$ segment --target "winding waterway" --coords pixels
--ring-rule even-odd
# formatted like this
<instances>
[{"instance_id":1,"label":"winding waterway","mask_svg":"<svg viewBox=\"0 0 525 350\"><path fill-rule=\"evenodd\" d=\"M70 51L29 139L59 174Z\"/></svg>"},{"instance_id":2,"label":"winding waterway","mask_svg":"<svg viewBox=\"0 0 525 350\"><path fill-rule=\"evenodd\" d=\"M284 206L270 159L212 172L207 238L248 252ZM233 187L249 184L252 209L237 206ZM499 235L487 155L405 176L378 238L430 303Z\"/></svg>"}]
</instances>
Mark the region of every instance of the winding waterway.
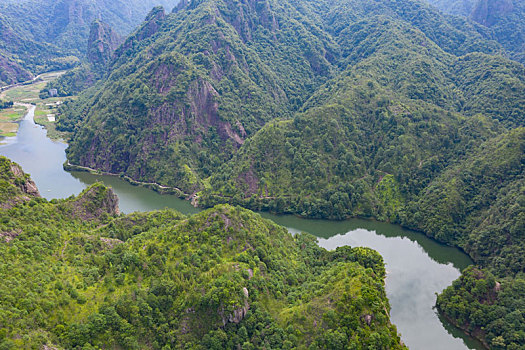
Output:
<instances>
[{"instance_id":1,"label":"winding waterway","mask_svg":"<svg viewBox=\"0 0 525 350\"><path fill-rule=\"evenodd\" d=\"M440 318L434 308L436 294L440 292L460 275L460 270L472 263L469 257L457 249L441 245L419 233L403 229L394 225L357 219L339 222L320 220L308 220L290 216L279 216L263 213L262 215L286 227L292 232L308 232L319 237L319 245L329 250L343 245L372 247L384 257L387 271L386 290L392 308L391 313L392 322L396 324L404 342L412 349L433 350L445 350L484 349L479 343L465 336L458 330ZM162 195L142 187L136 187L116 177L77 172L69 173L63 170L67 145L47 138L45 130L34 123L34 107L31 107L24 119L20 123L18 136L1 140L0 154L5 156L20 164L25 171L30 174L45 199L65 198L79 193L90 184L101 181L113 188L120 200L120 210L125 213L162 209L167 207L176 209L186 214L191 214L199 211L188 203L173 196Z\"/></svg>"}]
</instances>

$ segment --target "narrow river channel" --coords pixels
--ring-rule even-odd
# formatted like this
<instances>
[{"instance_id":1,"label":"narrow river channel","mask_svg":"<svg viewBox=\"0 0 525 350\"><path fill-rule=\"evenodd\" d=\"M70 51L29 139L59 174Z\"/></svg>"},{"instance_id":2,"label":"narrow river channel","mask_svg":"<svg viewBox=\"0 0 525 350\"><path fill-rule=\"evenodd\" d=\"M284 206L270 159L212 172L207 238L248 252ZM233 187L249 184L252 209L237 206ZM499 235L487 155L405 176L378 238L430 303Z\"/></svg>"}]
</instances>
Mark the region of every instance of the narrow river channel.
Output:
<instances>
[{"instance_id":1,"label":"narrow river channel","mask_svg":"<svg viewBox=\"0 0 525 350\"><path fill-rule=\"evenodd\" d=\"M423 350L441 350L484 349L479 343L471 339L442 319L433 308L437 294L441 291L460 275L460 270L473 263L470 258L459 250L441 245L421 234L389 224L357 219L344 221L308 220L290 216L278 216L264 213L261 215L286 227L292 232L308 232L319 237L319 245L329 250L343 245L358 246L366 246L377 250L384 258L387 270L386 291L392 308L391 318L401 334L404 342L410 349ZM80 193L83 189L97 181L101 181L113 188L120 200L120 208L122 212L147 211L169 207L190 215L199 211L188 202L169 195L161 195L151 190L133 186L117 177L96 175L82 172L69 173L63 170L67 145L47 138L45 130L34 123L34 107L31 107L24 119L20 123L20 128L17 136L0 140L0 154L20 164L26 172L30 174L40 190L41 195L47 199L64 198Z\"/></svg>"}]
</instances>

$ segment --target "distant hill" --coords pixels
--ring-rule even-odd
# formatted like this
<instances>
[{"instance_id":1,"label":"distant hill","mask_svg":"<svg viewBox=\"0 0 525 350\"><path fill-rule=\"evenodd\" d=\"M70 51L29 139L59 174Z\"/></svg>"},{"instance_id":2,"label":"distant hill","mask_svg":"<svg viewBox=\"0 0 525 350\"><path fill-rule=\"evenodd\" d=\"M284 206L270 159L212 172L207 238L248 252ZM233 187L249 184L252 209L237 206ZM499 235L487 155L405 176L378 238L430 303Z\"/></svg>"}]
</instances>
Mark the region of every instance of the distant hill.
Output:
<instances>
[{"instance_id":1,"label":"distant hill","mask_svg":"<svg viewBox=\"0 0 525 350\"><path fill-rule=\"evenodd\" d=\"M520 0L426 0L430 3L447 13L464 16L491 29L495 37L511 54L512 58L525 64L525 3Z\"/></svg>"},{"instance_id":2,"label":"distant hill","mask_svg":"<svg viewBox=\"0 0 525 350\"><path fill-rule=\"evenodd\" d=\"M87 55L85 60L78 66L62 75L57 79L46 84L45 88L41 92L41 97L46 98L50 89L56 89L59 96L68 96L75 95L92 86L100 79L104 76L113 59L115 51L124 39L112 28L107 24L99 20L95 20L91 25L87 48Z\"/></svg>"},{"instance_id":3,"label":"distant hill","mask_svg":"<svg viewBox=\"0 0 525 350\"><path fill-rule=\"evenodd\" d=\"M132 31L145 17L148 12L156 5L163 5L171 8L177 4L176 0L117 1L113 0L67 0L53 1L30 0L21 2L0 3L0 84L4 85L19 81L24 81L33 74L55 69L69 68L79 63L79 58L83 59L87 51L89 31L92 21L100 19L116 29L120 35L125 35Z\"/></svg>"}]
</instances>

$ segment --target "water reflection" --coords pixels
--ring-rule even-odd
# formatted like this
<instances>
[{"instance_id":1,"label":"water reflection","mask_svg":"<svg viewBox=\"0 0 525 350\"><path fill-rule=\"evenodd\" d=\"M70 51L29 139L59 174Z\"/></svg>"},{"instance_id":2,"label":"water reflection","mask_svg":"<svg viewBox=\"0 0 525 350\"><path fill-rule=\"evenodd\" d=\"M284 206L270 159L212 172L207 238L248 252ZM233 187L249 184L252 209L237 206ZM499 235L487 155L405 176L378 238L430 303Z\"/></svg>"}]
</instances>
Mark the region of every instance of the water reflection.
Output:
<instances>
[{"instance_id":1,"label":"water reflection","mask_svg":"<svg viewBox=\"0 0 525 350\"><path fill-rule=\"evenodd\" d=\"M25 117L20 123L19 131L16 137L3 140L6 144L0 146L0 154L7 157L21 165L25 172L30 174L37 185L42 196L47 199L60 198L66 198L72 195L80 193L84 187L82 183L63 170L63 163L66 161L65 150L68 146L64 143L50 140L42 126L36 125L33 120L35 107L31 105Z\"/></svg>"},{"instance_id":2,"label":"water reflection","mask_svg":"<svg viewBox=\"0 0 525 350\"><path fill-rule=\"evenodd\" d=\"M458 278L461 270L473 263L469 257L457 249L442 245L417 232L404 229L398 226L373 221L356 219L342 222L336 222L324 220L306 220L291 216L278 216L265 213L263 216L289 228L291 232L308 232L319 237L319 245L327 249L332 250L344 245L369 247L377 251L383 256L387 271L386 290L391 306L391 320L398 328L404 342L412 349L440 350L445 349L483 349L481 344L466 336L440 317L434 309L436 295Z\"/></svg>"},{"instance_id":3,"label":"water reflection","mask_svg":"<svg viewBox=\"0 0 525 350\"><path fill-rule=\"evenodd\" d=\"M132 185L118 177L105 175L96 175L85 172L72 172L71 175L82 183L84 187L88 186L96 182L102 182L108 186L112 187L119 198L119 207L122 213L131 213L137 211L149 211L167 208L173 208L184 214L194 214L201 210L192 206L189 201L184 200L172 195L162 195L152 190L142 187Z\"/></svg>"},{"instance_id":4,"label":"water reflection","mask_svg":"<svg viewBox=\"0 0 525 350\"><path fill-rule=\"evenodd\" d=\"M262 215L281 225L289 228L293 232L307 232L321 238L328 238L360 229L371 231L386 238L393 237L401 237L417 243L423 251L427 252L432 259L441 264L445 264L452 263L455 268L462 270L473 263L471 259L465 254L456 248L442 245L420 233L410 230L404 229L399 226L372 220L355 219L344 221L314 220L308 220L289 215L280 216L267 213L263 213Z\"/></svg>"}]
</instances>

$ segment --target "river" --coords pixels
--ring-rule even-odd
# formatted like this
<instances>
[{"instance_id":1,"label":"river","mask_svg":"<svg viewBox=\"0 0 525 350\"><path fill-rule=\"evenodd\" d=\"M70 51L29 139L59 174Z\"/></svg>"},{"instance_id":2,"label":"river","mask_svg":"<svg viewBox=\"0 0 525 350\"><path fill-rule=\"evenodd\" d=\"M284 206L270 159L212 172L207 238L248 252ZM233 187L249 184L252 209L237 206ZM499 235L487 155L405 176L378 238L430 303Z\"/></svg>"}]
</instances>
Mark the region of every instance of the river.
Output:
<instances>
[{"instance_id":1,"label":"river","mask_svg":"<svg viewBox=\"0 0 525 350\"><path fill-rule=\"evenodd\" d=\"M319 236L319 245L329 250L344 245L369 247L378 251L384 258L387 271L386 290L391 306L391 320L397 327L405 344L411 349L434 350L446 350L483 349L480 343L470 338L442 319L433 308L436 298L435 293L439 293L460 275L460 270L473 263L469 257L457 249L444 246L419 233L403 229L398 226L372 221L355 219L344 221L310 220L302 219L292 216L279 216L263 213L261 215L286 227L293 233L303 231ZM122 212L147 211L166 208L173 208L187 214L192 214L199 211L188 202L173 196L159 194L145 188L133 186L117 177L98 175L82 172L67 172L63 170L63 165L66 160L65 151L67 147L65 143L49 140L43 127L34 123L34 107L31 107L22 121L17 136L1 140L0 154L5 156L20 164L25 171L30 174L40 190L41 195L47 199L64 198L77 194L91 184L100 181L113 188L120 200L120 208Z\"/></svg>"}]
</instances>

